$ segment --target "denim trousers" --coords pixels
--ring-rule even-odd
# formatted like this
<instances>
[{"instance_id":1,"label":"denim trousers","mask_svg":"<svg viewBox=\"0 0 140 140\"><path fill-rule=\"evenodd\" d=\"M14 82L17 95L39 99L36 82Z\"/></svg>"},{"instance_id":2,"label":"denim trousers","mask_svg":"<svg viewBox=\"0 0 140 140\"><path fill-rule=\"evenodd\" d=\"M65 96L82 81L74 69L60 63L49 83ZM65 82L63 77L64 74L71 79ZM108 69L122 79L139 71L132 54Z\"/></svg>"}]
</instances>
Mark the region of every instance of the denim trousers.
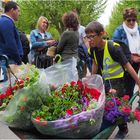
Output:
<instances>
[{"instance_id":1,"label":"denim trousers","mask_svg":"<svg viewBox=\"0 0 140 140\"><path fill-rule=\"evenodd\" d=\"M0 60L0 68L2 71L3 80L2 78L1 81L2 82L4 82L8 80L7 72L6 61L4 60ZM9 59L8 62L8 64L15 64L17 63L13 60ZM0 72L1 72L1 71L0 70Z\"/></svg>"}]
</instances>

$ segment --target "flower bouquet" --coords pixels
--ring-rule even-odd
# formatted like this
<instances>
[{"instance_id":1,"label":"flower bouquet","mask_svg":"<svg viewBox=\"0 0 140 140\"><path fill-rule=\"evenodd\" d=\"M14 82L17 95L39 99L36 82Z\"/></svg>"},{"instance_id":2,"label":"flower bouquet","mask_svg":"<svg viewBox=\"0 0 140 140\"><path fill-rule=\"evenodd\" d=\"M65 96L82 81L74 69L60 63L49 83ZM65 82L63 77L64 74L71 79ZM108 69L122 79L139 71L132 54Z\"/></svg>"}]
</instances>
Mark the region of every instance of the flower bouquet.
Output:
<instances>
[{"instance_id":1,"label":"flower bouquet","mask_svg":"<svg viewBox=\"0 0 140 140\"><path fill-rule=\"evenodd\" d=\"M84 83L80 81L74 82L76 81L72 81L72 82L65 84L57 89L51 92L51 95L46 98L46 100L39 110L34 111L32 114L32 122L39 132L45 135L50 135L63 138L85 138L90 137L97 134L99 132L102 121L102 120L104 109L105 94L100 92L97 88L93 88L88 86L88 83Z\"/></svg>"},{"instance_id":2,"label":"flower bouquet","mask_svg":"<svg viewBox=\"0 0 140 140\"><path fill-rule=\"evenodd\" d=\"M119 97L121 98L114 96L116 95L112 93L108 93L106 100L105 108L104 119L110 122L110 123L117 124L117 125L122 123L123 122L130 122L130 121L134 122L134 120L136 120L140 121L140 110L137 109L137 108L133 110L132 109L129 103L129 97L130 99L129 95L124 95L123 97Z\"/></svg>"}]
</instances>

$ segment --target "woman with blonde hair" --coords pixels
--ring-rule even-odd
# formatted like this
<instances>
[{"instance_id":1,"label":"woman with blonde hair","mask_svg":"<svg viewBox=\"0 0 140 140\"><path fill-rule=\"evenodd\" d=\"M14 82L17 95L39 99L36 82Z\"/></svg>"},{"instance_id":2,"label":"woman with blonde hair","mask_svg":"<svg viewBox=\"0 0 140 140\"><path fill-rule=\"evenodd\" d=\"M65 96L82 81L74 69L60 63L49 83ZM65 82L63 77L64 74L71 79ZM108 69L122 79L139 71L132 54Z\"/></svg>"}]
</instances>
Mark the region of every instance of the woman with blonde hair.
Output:
<instances>
[{"instance_id":1,"label":"woman with blonde hair","mask_svg":"<svg viewBox=\"0 0 140 140\"><path fill-rule=\"evenodd\" d=\"M56 42L53 38L51 34L47 31L49 26L49 22L47 18L43 16L40 16L37 22L37 29L32 30L30 34L31 51L32 57L31 63L35 64L38 68L45 68L51 65L52 64L48 63L49 57L45 56L47 51L48 47L52 46L56 44Z\"/></svg>"}]
</instances>

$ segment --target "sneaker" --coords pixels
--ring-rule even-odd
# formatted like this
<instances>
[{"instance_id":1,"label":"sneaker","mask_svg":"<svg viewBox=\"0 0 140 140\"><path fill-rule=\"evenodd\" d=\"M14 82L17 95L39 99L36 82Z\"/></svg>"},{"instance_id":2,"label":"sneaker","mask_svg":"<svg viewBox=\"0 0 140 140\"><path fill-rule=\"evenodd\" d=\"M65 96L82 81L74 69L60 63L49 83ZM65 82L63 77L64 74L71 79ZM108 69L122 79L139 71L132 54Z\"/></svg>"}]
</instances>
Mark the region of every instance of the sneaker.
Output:
<instances>
[{"instance_id":1,"label":"sneaker","mask_svg":"<svg viewBox=\"0 0 140 140\"><path fill-rule=\"evenodd\" d=\"M115 139L121 139L119 140L126 138L124 137L128 136L128 129L124 130L126 131L122 130L124 131L120 130L119 130L115 136Z\"/></svg>"}]
</instances>

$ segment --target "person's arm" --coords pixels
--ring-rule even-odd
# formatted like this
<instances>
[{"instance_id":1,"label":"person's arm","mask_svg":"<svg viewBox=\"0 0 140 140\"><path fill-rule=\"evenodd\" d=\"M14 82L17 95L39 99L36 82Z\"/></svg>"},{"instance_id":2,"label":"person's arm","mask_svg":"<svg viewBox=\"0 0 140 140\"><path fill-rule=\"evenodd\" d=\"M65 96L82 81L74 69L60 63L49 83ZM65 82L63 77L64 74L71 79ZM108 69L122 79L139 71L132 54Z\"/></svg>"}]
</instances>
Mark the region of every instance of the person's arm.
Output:
<instances>
[{"instance_id":1,"label":"person's arm","mask_svg":"<svg viewBox=\"0 0 140 140\"><path fill-rule=\"evenodd\" d=\"M5 43L5 47L7 48L5 48L9 54L10 58L11 56L13 60L14 59L15 62L19 65L22 63L18 48L15 36L16 30L16 28L15 28L13 23L12 22L8 22L5 24L3 24L3 28L1 28L2 33L4 38ZM17 35L18 37L18 34Z\"/></svg>"},{"instance_id":2,"label":"person's arm","mask_svg":"<svg viewBox=\"0 0 140 140\"><path fill-rule=\"evenodd\" d=\"M60 40L58 44L56 52L59 54L61 54L61 52L62 52L66 42L68 34L65 32L63 33L62 34Z\"/></svg>"},{"instance_id":3,"label":"person's arm","mask_svg":"<svg viewBox=\"0 0 140 140\"><path fill-rule=\"evenodd\" d=\"M133 78L137 84L139 88L139 95L140 93L140 79L139 79L137 74L129 62L124 66L129 73Z\"/></svg>"}]
</instances>

